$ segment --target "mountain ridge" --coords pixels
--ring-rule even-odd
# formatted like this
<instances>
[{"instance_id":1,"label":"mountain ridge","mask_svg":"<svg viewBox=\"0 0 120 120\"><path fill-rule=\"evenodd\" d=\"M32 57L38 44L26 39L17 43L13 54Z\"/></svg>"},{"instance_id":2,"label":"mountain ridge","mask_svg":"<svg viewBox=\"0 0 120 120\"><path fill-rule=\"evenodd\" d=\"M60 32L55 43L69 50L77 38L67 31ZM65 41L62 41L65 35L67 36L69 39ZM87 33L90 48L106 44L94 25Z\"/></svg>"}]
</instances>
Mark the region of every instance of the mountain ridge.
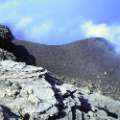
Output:
<instances>
[{"instance_id":1,"label":"mountain ridge","mask_svg":"<svg viewBox=\"0 0 120 120\"><path fill-rule=\"evenodd\" d=\"M85 87L78 87L72 84L67 84L62 82L51 74L45 67L29 65L27 64L32 64L36 62L34 58L31 53L36 49L31 49L31 44L27 44L27 48L23 45L19 45L12 43L8 36L12 35L7 31L7 27L3 26L0 26L3 29L0 35L0 76L0 120L81 120L108 120L108 119L112 120L116 120L120 119L120 101L109 97L104 96L99 87L96 88L95 84L90 84ZM81 59L78 59L79 62L82 63L85 68L85 63L84 54L91 49L90 53L95 50L96 46L89 48L90 42L86 48L88 49L83 50L84 46L79 45L75 46L72 43L73 47L72 50L65 47L62 52L60 48L56 47L52 49L48 47L41 46L41 52L38 47L38 53L45 52L50 53L50 56L46 56L52 66L52 60L53 59L53 63L59 68L62 62L66 62L65 60L71 60L67 58L65 59L63 58L72 54L69 54L74 51ZM68 72L63 69L64 74L69 73L74 75L74 70L70 69ZM78 54L79 53L78 48L82 48L81 50L85 51L85 53ZM58 55L62 55L63 59L58 59ZM91 53L88 57L90 60L95 54L91 57ZM45 60L44 55L39 59ZM109 49L105 49L106 52L109 53ZM64 66L63 68L67 67L68 70L69 66ZM109 73L105 72L103 73L106 75ZM96 64L98 59L95 58ZM108 83L104 85L112 85ZM78 67L74 65L75 69ZM82 81L78 81L81 83L82 85ZM92 58L92 63L94 63L93 60ZM98 53L100 49L96 52ZM38 55L34 57L39 57ZM59 63L56 61L59 60ZM72 64L69 65L72 67ZM62 53L66 52L66 54ZM52 59L49 57L53 57ZM33 47L33 42L32 45ZM80 71L75 71L78 72ZM36 48L36 44L35 47Z\"/></svg>"},{"instance_id":2,"label":"mountain ridge","mask_svg":"<svg viewBox=\"0 0 120 120\"><path fill-rule=\"evenodd\" d=\"M114 48L109 42L102 38L90 38L92 39L87 39L80 41L73 42L68 44L60 45L46 45L28 42L20 41L14 41L12 42L16 45L20 45L24 46L27 50L35 59L35 63L37 66L41 65L46 68L53 73L59 77L57 78L62 78L64 82L72 82L78 85L79 86L83 85L87 83L90 84L94 83L97 87L99 86L104 93L107 89L111 94L111 95L118 94L116 95L117 97L120 92L119 84L120 82L120 66L119 68L120 63L120 59L119 54L115 53Z\"/></svg>"}]
</instances>

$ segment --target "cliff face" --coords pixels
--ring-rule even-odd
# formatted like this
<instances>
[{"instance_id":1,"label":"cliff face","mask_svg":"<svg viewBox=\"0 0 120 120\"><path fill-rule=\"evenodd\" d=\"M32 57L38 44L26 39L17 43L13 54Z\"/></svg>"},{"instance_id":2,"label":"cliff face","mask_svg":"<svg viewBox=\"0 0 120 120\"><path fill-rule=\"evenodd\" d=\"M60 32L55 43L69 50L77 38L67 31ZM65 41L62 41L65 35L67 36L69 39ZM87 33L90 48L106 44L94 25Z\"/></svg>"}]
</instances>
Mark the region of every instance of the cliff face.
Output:
<instances>
[{"instance_id":1,"label":"cliff face","mask_svg":"<svg viewBox=\"0 0 120 120\"><path fill-rule=\"evenodd\" d=\"M82 88L78 88L72 85L68 84L62 84L57 80L49 75L48 71L42 68L43 67L38 67L27 65L24 63L20 63L9 60L5 60L0 62L0 120L12 120L10 119L17 120L35 120L33 119L40 120L84 120L94 120L92 119L99 120L103 120L107 119L113 120L120 119L120 102L104 96L97 92L92 89Z\"/></svg>"},{"instance_id":2,"label":"cliff face","mask_svg":"<svg viewBox=\"0 0 120 120\"><path fill-rule=\"evenodd\" d=\"M102 95L98 89L97 89L93 86L89 86L85 88L79 88L73 85L69 84L62 83L57 79L51 75L51 73L47 70L43 68L25 64L24 62L17 62L18 59L15 50L12 54L6 46L5 44L5 49L0 49L0 120L119 120L120 118L120 101L117 101L113 99ZM9 45L16 47L10 42ZM4 38L0 38L1 39L3 43ZM6 27L3 28L7 29Z\"/></svg>"}]
</instances>

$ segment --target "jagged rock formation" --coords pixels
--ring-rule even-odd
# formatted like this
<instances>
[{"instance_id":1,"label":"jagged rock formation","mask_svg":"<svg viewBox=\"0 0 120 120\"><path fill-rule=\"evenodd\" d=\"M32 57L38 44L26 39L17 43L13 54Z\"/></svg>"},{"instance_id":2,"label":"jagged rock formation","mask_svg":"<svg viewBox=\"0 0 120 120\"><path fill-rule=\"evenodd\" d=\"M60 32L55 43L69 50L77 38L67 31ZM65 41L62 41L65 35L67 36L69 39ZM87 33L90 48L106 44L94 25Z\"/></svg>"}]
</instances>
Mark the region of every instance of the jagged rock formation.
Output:
<instances>
[{"instance_id":1,"label":"jagged rock formation","mask_svg":"<svg viewBox=\"0 0 120 120\"><path fill-rule=\"evenodd\" d=\"M10 42L11 42L13 38L14 38L12 33L11 32L11 31L8 27L4 25L0 25L0 39L4 40L4 42L7 42L5 43Z\"/></svg>"},{"instance_id":2,"label":"jagged rock formation","mask_svg":"<svg viewBox=\"0 0 120 120\"><path fill-rule=\"evenodd\" d=\"M13 48L10 48L11 42L13 38L13 36L10 30L7 26L1 25L0 26L0 61L3 60L16 60L16 59L15 55L11 52L10 53L7 49L6 51L7 48L11 49Z\"/></svg>"},{"instance_id":3,"label":"jagged rock formation","mask_svg":"<svg viewBox=\"0 0 120 120\"><path fill-rule=\"evenodd\" d=\"M94 92L92 89L78 88L72 85L66 84L62 84L57 80L54 78L50 76L49 72L41 67L38 67L27 65L24 63L18 63L10 60L0 61L0 120L59 120L113 120L119 120L120 118L120 102L104 96L97 92Z\"/></svg>"},{"instance_id":4,"label":"jagged rock formation","mask_svg":"<svg viewBox=\"0 0 120 120\"><path fill-rule=\"evenodd\" d=\"M11 53L0 48L0 61L3 60L16 60L16 57L12 54L14 53Z\"/></svg>"},{"instance_id":5,"label":"jagged rock formation","mask_svg":"<svg viewBox=\"0 0 120 120\"><path fill-rule=\"evenodd\" d=\"M23 62L27 63L25 64L30 64L35 65L35 60L33 56L28 52L26 48L24 48L24 46L19 45L15 45L13 42L15 38L14 37L11 31L7 26L1 25L0 26L0 48L3 49L2 52L3 50L7 51L7 53L13 54L12 57L13 55L16 59L16 61Z\"/></svg>"},{"instance_id":6,"label":"jagged rock formation","mask_svg":"<svg viewBox=\"0 0 120 120\"><path fill-rule=\"evenodd\" d=\"M14 37L11 31L8 27L4 25L0 25L0 48L5 49L5 50L12 49L11 45L12 43L12 39L13 41Z\"/></svg>"}]
</instances>

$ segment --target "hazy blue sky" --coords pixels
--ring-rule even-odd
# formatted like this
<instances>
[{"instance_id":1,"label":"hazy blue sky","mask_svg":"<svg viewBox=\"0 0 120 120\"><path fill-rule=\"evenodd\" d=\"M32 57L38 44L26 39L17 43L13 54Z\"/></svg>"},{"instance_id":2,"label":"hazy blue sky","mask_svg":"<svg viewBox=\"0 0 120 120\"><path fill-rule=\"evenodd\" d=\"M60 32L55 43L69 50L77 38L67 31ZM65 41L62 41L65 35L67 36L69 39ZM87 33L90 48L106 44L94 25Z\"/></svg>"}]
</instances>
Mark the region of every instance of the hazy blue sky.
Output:
<instances>
[{"instance_id":1,"label":"hazy blue sky","mask_svg":"<svg viewBox=\"0 0 120 120\"><path fill-rule=\"evenodd\" d=\"M111 40L111 41L118 42L120 38L120 0L0 0L0 23L3 23L9 25L13 31L14 35L18 38L22 39L29 40L36 42L51 44L60 44L65 43L84 38L96 36L100 37L104 37Z\"/></svg>"}]
</instances>

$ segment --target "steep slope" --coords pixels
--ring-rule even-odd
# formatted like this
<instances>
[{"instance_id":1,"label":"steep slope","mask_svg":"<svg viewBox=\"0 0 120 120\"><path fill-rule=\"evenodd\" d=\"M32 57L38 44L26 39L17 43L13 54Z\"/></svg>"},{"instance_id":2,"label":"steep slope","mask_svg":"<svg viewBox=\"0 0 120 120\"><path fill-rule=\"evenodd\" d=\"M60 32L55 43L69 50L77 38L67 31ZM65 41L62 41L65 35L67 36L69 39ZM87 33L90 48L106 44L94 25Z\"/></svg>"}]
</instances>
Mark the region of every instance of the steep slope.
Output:
<instances>
[{"instance_id":1,"label":"steep slope","mask_svg":"<svg viewBox=\"0 0 120 120\"><path fill-rule=\"evenodd\" d=\"M95 86L100 88L105 94L111 95L118 98L120 94L120 86L119 88L120 80L120 57L115 53L113 48L105 39L101 38L91 38L85 40L79 41L64 45L57 46L55 45L49 45L37 44L29 42L21 41L14 41L15 46L16 45L20 45L24 46L27 50L34 58L37 66L41 65L57 75L62 78L66 82L71 82L75 83L79 86L84 85L91 83L95 84ZM107 91L109 92L107 94L106 90ZM21 56L22 58L22 54L21 52ZM17 49L16 52L17 53Z\"/></svg>"}]
</instances>

